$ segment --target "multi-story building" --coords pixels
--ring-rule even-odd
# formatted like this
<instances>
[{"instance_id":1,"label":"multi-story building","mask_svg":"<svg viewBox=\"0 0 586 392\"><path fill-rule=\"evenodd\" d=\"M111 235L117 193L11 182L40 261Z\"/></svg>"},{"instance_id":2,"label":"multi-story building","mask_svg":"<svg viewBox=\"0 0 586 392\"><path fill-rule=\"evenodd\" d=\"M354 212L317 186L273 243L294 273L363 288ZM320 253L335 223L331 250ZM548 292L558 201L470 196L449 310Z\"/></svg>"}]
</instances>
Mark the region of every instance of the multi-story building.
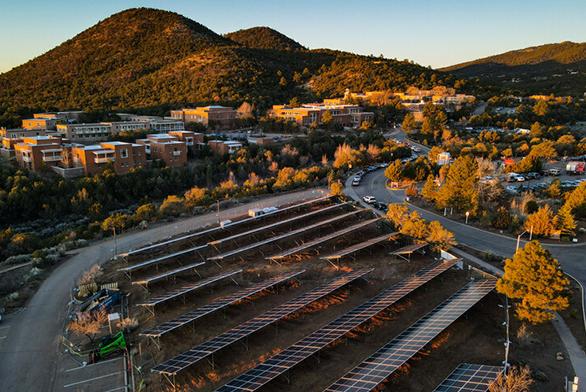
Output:
<instances>
[{"instance_id":1,"label":"multi-story building","mask_svg":"<svg viewBox=\"0 0 586 392\"><path fill-rule=\"evenodd\" d=\"M204 144L204 133L197 133L190 131L169 131L168 134L175 137L180 141L185 142L188 149L193 150L200 149Z\"/></svg>"},{"instance_id":2,"label":"multi-story building","mask_svg":"<svg viewBox=\"0 0 586 392\"><path fill-rule=\"evenodd\" d=\"M56 126L57 120L53 118L34 118L30 119L22 119L22 128L28 130L54 130Z\"/></svg>"},{"instance_id":3,"label":"multi-story building","mask_svg":"<svg viewBox=\"0 0 586 392\"><path fill-rule=\"evenodd\" d=\"M221 128L228 128L234 126L238 111L233 108L216 105L211 106L191 108L186 108L179 110L175 110L171 111L171 117L175 119L179 119L185 122L199 123L207 126Z\"/></svg>"},{"instance_id":4,"label":"multi-story building","mask_svg":"<svg viewBox=\"0 0 586 392\"><path fill-rule=\"evenodd\" d=\"M151 125L147 122L141 121L119 121L117 122L107 122L101 123L110 126L111 131L110 131L112 135L116 135L122 132L130 132L144 130L149 130Z\"/></svg>"},{"instance_id":5,"label":"multi-story building","mask_svg":"<svg viewBox=\"0 0 586 392\"><path fill-rule=\"evenodd\" d=\"M17 129L12 129L0 128L0 141L1 139L0 155L7 159L11 159L15 157L15 153L14 146L17 144L22 142L23 138L28 137L43 136L47 135L47 131L40 129L35 130Z\"/></svg>"},{"instance_id":6,"label":"multi-story building","mask_svg":"<svg viewBox=\"0 0 586 392\"><path fill-rule=\"evenodd\" d=\"M80 142L82 143L87 142L106 141L111 134L112 125L105 123L87 123L82 124L57 124L56 129L63 137L75 142Z\"/></svg>"},{"instance_id":7,"label":"multi-story building","mask_svg":"<svg viewBox=\"0 0 586 392\"><path fill-rule=\"evenodd\" d=\"M81 111L63 111L59 112L51 112L37 113L33 114L33 118L45 118L49 119L62 120L66 122L73 121L80 121L81 115L85 112Z\"/></svg>"},{"instance_id":8,"label":"multi-story building","mask_svg":"<svg viewBox=\"0 0 586 392\"><path fill-rule=\"evenodd\" d=\"M153 160L162 160L168 167L179 167L187 164L187 146L185 141L181 141L175 136L168 134L149 134L146 139L142 139L136 140L136 143L144 146L148 157Z\"/></svg>"},{"instance_id":9,"label":"multi-story building","mask_svg":"<svg viewBox=\"0 0 586 392\"><path fill-rule=\"evenodd\" d=\"M171 119L160 119L158 120L153 120L149 121L149 129L155 132L160 133L175 131L182 131L185 129L183 121Z\"/></svg>"},{"instance_id":10,"label":"multi-story building","mask_svg":"<svg viewBox=\"0 0 586 392\"><path fill-rule=\"evenodd\" d=\"M219 155L233 154L242 148L242 144L240 142L234 141L212 140L207 143L210 149L215 153Z\"/></svg>"},{"instance_id":11,"label":"multi-story building","mask_svg":"<svg viewBox=\"0 0 586 392\"><path fill-rule=\"evenodd\" d=\"M286 105L273 105L271 116L275 118L279 118L295 122L302 126L309 126L313 123L322 124L324 115L327 111L331 114L333 122L346 126L358 127L365 121L374 121L374 113L370 112L364 112L360 106L356 105L341 104L331 105L327 105L323 103L315 103L313 104L304 104L299 107L293 107Z\"/></svg>"},{"instance_id":12,"label":"multi-story building","mask_svg":"<svg viewBox=\"0 0 586 392\"><path fill-rule=\"evenodd\" d=\"M114 142L104 142L98 145L91 145L87 146L81 145L75 145L71 147L72 158L74 167L82 167L85 175L91 175L99 173L109 164L117 174L127 174L131 169L144 167L146 163L146 154L144 145L116 141Z\"/></svg>"},{"instance_id":13,"label":"multi-story building","mask_svg":"<svg viewBox=\"0 0 586 392\"><path fill-rule=\"evenodd\" d=\"M61 146L61 138L52 136L35 136L33 137L24 137L21 142L14 145L15 155L18 165L32 171L38 171L44 168L58 165L61 160L62 147Z\"/></svg>"}]
</instances>

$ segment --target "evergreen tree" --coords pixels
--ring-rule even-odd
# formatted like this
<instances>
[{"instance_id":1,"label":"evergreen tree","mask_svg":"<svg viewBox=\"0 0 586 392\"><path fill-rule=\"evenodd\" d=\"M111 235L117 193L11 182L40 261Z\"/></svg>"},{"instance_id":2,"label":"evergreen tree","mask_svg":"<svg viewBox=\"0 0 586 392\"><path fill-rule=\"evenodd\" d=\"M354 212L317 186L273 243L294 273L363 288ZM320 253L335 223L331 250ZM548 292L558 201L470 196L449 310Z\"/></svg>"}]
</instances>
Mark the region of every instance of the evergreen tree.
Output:
<instances>
[{"instance_id":1,"label":"evergreen tree","mask_svg":"<svg viewBox=\"0 0 586 392\"><path fill-rule=\"evenodd\" d=\"M512 299L520 301L516 303L516 314L519 319L524 320L537 324L552 320L555 316L554 313L565 309L570 305L566 293L569 287L569 281L561 271L558 261L537 241L531 241L523 248L518 250L512 258L505 261L505 268L504 275L497 281L497 291Z\"/></svg>"},{"instance_id":2,"label":"evergreen tree","mask_svg":"<svg viewBox=\"0 0 586 392\"><path fill-rule=\"evenodd\" d=\"M436 200L436 205L440 208L445 208L452 207L459 211L468 211L474 215L478 207L479 200L478 191L478 176L477 171L478 167L476 162L471 156L461 156L454 161L450 166L445 181L437 193Z\"/></svg>"}]
</instances>

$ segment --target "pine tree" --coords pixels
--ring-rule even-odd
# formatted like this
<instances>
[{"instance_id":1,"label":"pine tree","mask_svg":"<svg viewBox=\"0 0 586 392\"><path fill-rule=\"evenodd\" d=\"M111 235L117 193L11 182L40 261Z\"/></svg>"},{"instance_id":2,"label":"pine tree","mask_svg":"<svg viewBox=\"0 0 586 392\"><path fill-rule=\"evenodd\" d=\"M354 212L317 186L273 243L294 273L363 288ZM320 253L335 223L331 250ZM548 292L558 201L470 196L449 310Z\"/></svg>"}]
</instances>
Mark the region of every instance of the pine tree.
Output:
<instances>
[{"instance_id":1,"label":"pine tree","mask_svg":"<svg viewBox=\"0 0 586 392\"><path fill-rule=\"evenodd\" d=\"M512 258L505 261L505 268L504 275L497 281L497 291L512 299L517 300L516 309L517 317L522 320L526 320L534 324L538 324L551 320L555 317L554 313L565 309L570 305L566 295L569 285L569 281L561 271L558 261L537 241L531 241L523 248L518 250Z\"/></svg>"},{"instance_id":2,"label":"pine tree","mask_svg":"<svg viewBox=\"0 0 586 392\"><path fill-rule=\"evenodd\" d=\"M461 156L454 161L450 166L445 181L437 193L436 198L436 204L438 208L443 208L452 207L459 211L468 211L474 215L479 205L477 163L471 156Z\"/></svg>"}]
</instances>

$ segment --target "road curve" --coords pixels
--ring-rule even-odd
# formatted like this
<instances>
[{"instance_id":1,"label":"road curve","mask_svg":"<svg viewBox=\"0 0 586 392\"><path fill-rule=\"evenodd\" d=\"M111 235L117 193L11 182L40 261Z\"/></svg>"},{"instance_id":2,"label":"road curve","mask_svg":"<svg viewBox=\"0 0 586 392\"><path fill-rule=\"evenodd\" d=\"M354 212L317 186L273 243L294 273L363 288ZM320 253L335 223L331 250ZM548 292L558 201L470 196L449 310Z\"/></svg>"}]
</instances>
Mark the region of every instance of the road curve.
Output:
<instances>
[{"instance_id":1,"label":"road curve","mask_svg":"<svg viewBox=\"0 0 586 392\"><path fill-rule=\"evenodd\" d=\"M69 295L76 281L83 272L96 263L104 263L112 257L114 249L113 240L109 239L80 249L79 253L57 267L42 284L23 311L13 316L3 325L8 331L0 346L0 392L42 392L61 390L61 386L54 385L58 366L59 336L62 332ZM123 252L177 234L182 233L217 222L218 218L214 212L155 227L149 230L127 233L118 237L118 251ZM249 208L282 205L323 196L326 191L320 187L293 193L288 193L260 199L254 202L228 209L220 213L222 220L245 214Z\"/></svg>"}]
</instances>

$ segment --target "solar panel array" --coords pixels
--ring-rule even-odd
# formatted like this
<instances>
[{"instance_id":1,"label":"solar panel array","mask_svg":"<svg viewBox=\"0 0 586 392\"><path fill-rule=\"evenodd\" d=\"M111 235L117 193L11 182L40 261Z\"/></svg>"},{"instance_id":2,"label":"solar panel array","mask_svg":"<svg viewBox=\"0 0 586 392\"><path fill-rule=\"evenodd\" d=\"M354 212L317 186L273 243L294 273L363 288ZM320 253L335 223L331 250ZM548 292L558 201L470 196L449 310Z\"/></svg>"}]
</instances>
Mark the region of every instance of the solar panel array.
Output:
<instances>
[{"instance_id":1,"label":"solar panel array","mask_svg":"<svg viewBox=\"0 0 586 392\"><path fill-rule=\"evenodd\" d=\"M174 269L166 271L162 273L131 281L133 285L147 285L167 278L172 277L186 271L190 270L194 270L196 268L205 264L205 262L197 262L185 265L184 265Z\"/></svg>"},{"instance_id":2,"label":"solar panel array","mask_svg":"<svg viewBox=\"0 0 586 392\"><path fill-rule=\"evenodd\" d=\"M350 203L348 202L336 204L322 208L303 214L299 215L267 225L256 228L224 238L208 242L208 245L219 245L226 242L251 235L259 232L264 231L280 226L299 220L305 219L309 217L327 212L341 207Z\"/></svg>"},{"instance_id":3,"label":"solar panel array","mask_svg":"<svg viewBox=\"0 0 586 392\"><path fill-rule=\"evenodd\" d=\"M494 382L503 371L502 367L477 364L461 363L433 392L487 392L491 383Z\"/></svg>"},{"instance_id":4,"label":"solar panel array","mask_svg":"<svg viewBox=\"0 0 586 392\"><path fill-rule=\"evenodd\" d=\"M352 232L366 226L379 220L380 218L377 217L345 228L335 232L312 240L302 244L296 247L285 250L282 252L265 258L272 260L281 259L310 248L321 244L322 243Z\"/></svg>"},{"instance_id":5,"label":"solar panel array","mask_svg":"<svg viewBox=\"0 0 586 392\"><path fill-rule=\"evenodd\" d=\"M198 281L184 284L179 287L160 295L149 298L146 302L138 304L138 306L153 307L191 292L205 287L223 279L230 278L242 272L242 269L227 272Z\"/></svg>"},{"instance_id":6,"label":"solar panel array","mask_svg":"<svg viewBox=\"0 0 586 392\"><path fill-rule=\"evenodd\" d=\"M429 244L425 243L416 243L418 244L413 244L405 246L394 251L390 253L394 255L407 254L412 253L418 250L423 248Z\"/></svg>"},{"instance_id":7,"label":"solar panel array","mask_svg":"<svg viewBox=\"0 0 586 392\"><path fill-rule=\"evenodd\" d=\"M329 224L330 224L361 212L363 210L356 210L331 218L327 219L299 229L293 230L283 234L265 239L265 240L248 245L231 251L207 258L207 260L222 260L229 257L272 243L295 235L300 234L312 229Z\"/></svg>"},{"instance_id":8,"label":"solar panel array","mask_svg":"<svg viewBox=\"0 0 586 392\"><path fill-rule=\"evenodd\" d=\"M363 269L351 272L338 277L326 284L320 286L305 293L298 297L260 315L183 353L156 366L151 370L154 372L170 375L176 374L181 371L212 355L222 349L252 334L269 325L290 315L311 303L320 299L330 294L334 291L355 280L371 272L374 269Z\"/></svg>"},{"instance_id":9,"label":"solar panel array","mask_svg":"<svg viewBox=\"0 0 586 392\"><path fill-rule=\"evenodd\" d=\"M119 269L120 271L129 273L138 270L148 267L160 264L167 260L171 260L172 259L192 252L196 252L203 249L207 247L207 245L201 245L194 247L162 256L147 260Z\"/></svg>"},{"instance_id":10,"label":"solar panel array","mask_svg":"<svg viewBox=\"0 0 586 392\"><path fill-rule=\"evenodd\" d=\"M252 296L271 287L284 282L300 275L306 271L302 270L297 272L275 277L258 283L229 295L217 299L205 305L191 311L183 314L172 320L165 322L150 329L144 331L139 335L158 338L170 332L195 321L241 300Z\"/></svg>"},{"instance_id":11,"label":"solar panel array","mask_svg":"<svg viewBox=\"0 0 586 392\"><path fill-rule=\"evenodd\" d=\"M223 392L248 391L253 391L257 390L272 380L340 338L389 307L419 287L453 266L458 260L451 260L433 263L417 272L414 276L408 278L386 289L368 301L357 307L304 338L261 364L229 382L218 390Z\"/></svg>"},{"instance_id":12,"label":"solar panel array","mask_svg":"<svg viewBox=\"0 0 586 392\"><path fill-rule=\"evenodd\" d=\"M359 243L352 245L337 252L327 256L321 257L321 259L328 260L340 259L345 256L352 254L361 250L390 239L390 237L395 236L399 232L394 232L381 235Z\"/></svg>"},{"instance_id":13,"label":"solar panel array","mask_svg":"<svg viewBox=\"0 0 586 392\"><path fill-rule=\"evenodd\" d=\"M331 392L351 391L356 392L364 392L373 390L388 377L442 332L446 328L490 292L495 286L495 279L485 279L487 280L472 281L404 331L325 390Z\"/></svg>"},{"instance_id":14,"label":"solar panel array","mask_svg":"<svg viewBox=\"0 0 586 392\"><path fill-rule=\"evenodd\" d=\"M194 238L200 236L209 234L223 229L223 226L214 226L214 227L201 231L185 235L162 242L157 243L133 250L121 255L122 256L128 256L141 253L188 239ZM320 201L326 200L331 198L331 195L299 203L256 217L251 217L236 221L231 224L230 227L259 219L279 213L285 212L300 207L316 203Z\"/></svg>"}]
</instances>

